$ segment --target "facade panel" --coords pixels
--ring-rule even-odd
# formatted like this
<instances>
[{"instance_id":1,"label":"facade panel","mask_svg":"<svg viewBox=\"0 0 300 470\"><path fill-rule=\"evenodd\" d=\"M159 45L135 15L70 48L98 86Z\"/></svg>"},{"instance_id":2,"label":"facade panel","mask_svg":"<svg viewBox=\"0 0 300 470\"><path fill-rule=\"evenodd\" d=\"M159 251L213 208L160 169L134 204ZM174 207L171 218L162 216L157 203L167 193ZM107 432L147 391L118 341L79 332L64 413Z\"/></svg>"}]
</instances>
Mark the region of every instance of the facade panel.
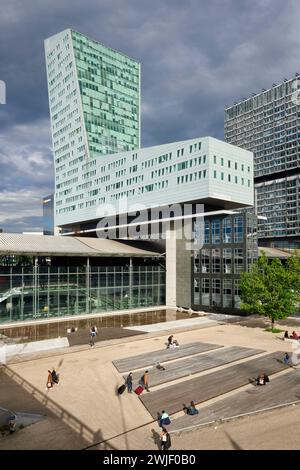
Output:
<instances>
[{"instance_id":1,"label":"facade panel","mask_svg":"<svg viewBox=\"0 0 300 470\"><path fill-rule=\"evenodd\" d=\"M86 177L83 186L83 196L81 201L74 205L74 209L70 207L68 202L69 196L63 197L62 204L56 204L56 219L63 221L60 225L68 225L96 219L111 215L125 213L138 202L145 209L158 208L164 205L209 200L214 204L226 208L249 206L253 205L254 198L253 177L253 157L252 153L209 137L190 140L141 149L132 152L123 152L112 155L107 155L102 163L96 159L90 160L90 165L93 169ZM81 190L81 186L74 182L73 189L74 193Z\"/></svg>"}]
</instances>

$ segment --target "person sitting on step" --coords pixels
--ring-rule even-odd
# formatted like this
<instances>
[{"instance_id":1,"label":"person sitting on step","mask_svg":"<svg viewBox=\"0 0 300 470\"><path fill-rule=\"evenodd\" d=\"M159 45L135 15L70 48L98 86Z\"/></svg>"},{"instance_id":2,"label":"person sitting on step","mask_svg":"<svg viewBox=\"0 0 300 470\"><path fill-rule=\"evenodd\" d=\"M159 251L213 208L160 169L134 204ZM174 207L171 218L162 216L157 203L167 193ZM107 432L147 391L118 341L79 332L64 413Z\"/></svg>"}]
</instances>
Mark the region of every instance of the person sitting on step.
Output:
<instances>
[{"instance_id":1,"label":"person sitting on step","mask_svg":"<svg viewBox=\"0 0 300 470\"><path fill-rule=\"evenodd\" d=\"M188 415L195 415L199 413L199 411L196 407L194 401L191 401L190 406L188 406L186 411Z\"/></svg>"},{"instance_id":2,"label":"person sitting on step","mask_svg":"<svg viewBox=\"0 0 300 470\"><path fill-rule=\"evenodd\" d=\"M289 334L287 330L286 330L284 334L284 340L287 339L289 339Z\"/></svg>"},{"instance_id":3,"label":"person sitting on step","mask_svg":"<svg viewBox=\"0 0 300 470\"><path fill-rule=\"evenodd\" d=\"M172 335L168 337L168 343L167 348L172 348L179 347L179 344L177 340L175 340L173 335Z\"/></svg>"},{"instance_id":4,"label":"person sitting on step","mask_svg":"<svg viewBox=\"0 0 300 470\"><path fill-rule=\"evenodd\" d=\"M168 425L172 422L171 421L168 414L165 410L163 410L159 420L159 423L160 427L165 427L163 426Z\"/></svg>"}]
</instances>

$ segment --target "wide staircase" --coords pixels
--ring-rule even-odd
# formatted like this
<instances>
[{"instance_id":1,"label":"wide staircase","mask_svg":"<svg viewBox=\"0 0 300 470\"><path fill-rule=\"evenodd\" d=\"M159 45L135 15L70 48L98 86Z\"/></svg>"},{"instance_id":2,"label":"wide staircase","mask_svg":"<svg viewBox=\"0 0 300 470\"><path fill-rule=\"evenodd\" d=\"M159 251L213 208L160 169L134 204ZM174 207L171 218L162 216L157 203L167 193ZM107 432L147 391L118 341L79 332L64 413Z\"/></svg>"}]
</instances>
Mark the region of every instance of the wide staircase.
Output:
<instances>
[{"instance_id":1,"label":"wide staircase","mask_svg":"<svg viewBox=\"0 0 300 470\"><path fill-rule=\"evenodd\" d=\"M221 345L200 342L181 344L178 348L168 349L163 344L161 349L145 354L120 359L113 362L118 371L125 379L129 372L133 372L133 381L134 389L138 384L145 370L149 371L149 385L150 393L144 392L138 397L147 409L155 421L164 409L171 417L171 424L167 426L169 432L181 432L193 428L260 412L300 402L299 388L300 378L300 369L292 368L283 361L284 353L280 351L269 353L262 350L237 346L225 347ZM271 381L265 386L256 386L256 378L262 373L266 373ZM193 415L186 415L186 408L192 400L195 404L200 413Z\"/></svg>"}]
</instances>

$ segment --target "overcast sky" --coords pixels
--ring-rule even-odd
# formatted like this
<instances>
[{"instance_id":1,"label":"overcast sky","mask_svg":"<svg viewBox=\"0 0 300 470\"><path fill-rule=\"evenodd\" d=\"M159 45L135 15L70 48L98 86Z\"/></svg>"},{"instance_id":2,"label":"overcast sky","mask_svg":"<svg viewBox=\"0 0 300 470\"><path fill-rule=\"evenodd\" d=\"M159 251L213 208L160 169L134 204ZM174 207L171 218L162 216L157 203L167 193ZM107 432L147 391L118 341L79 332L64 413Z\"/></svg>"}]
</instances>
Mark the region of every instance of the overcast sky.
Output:
<instances>
[{"instance_id":1,"label":"overcast sky","mask_svg":"<svg viewBox=\"0 0 300 470\"><path fill-rule=\"evenodd\" d=\"M0 79L5 81L7 89L7 104L0 106L0 227L7 231L17 232L42 229L42 209L41 198L53 191L53 169L43 40L53 34L70 27L140 61L142 65L142 147L208 135L223 139L223 114L225 106L291 76L300 71L300 2L296 0L67 0L0 0Z\"/></svg>"}]
</instances>

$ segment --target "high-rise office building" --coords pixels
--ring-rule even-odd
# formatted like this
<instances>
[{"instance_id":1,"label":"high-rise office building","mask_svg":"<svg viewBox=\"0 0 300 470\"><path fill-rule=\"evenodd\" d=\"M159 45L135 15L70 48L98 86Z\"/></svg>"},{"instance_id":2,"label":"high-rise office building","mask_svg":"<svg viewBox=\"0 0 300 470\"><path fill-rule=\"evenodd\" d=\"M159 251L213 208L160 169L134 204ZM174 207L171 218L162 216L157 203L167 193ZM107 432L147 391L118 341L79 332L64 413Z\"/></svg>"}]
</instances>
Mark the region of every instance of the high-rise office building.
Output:
<instances>
[{"instance_id":1,"label":"high-rise office building","mask_svg":"<svg viewBox=\"0 0 300 470\"><path fill-rule=\"evenodd\" d=\"M300 130L300 102L299 95L300 81L297 77L286 80L282 83L251 97L225 109L225 118L224 122L225 140L230 143L254 152L255 202L257 214L267 217L267 221L259 220L259 245L283 247L300 247L300 148L299 144Z\"/></svg>"},{"instance_id":2,"label":"high-rise office building","mask_svg":"<svg viewBox=\"0 0 300 470\"><path fill-rule=\"evenodd\" d=\"M127 56L111 49L72 30L68 29L45 40L45 50L54 159L55 175L55 208L67 205L76 211L78 204L90 198L88 192L89 180L95 171L95 166L101 166L101 159L103 155L140 148L140 64ZM55 212L55 225L61 225L65 217Z\"/></svg>"}]
</instances>

